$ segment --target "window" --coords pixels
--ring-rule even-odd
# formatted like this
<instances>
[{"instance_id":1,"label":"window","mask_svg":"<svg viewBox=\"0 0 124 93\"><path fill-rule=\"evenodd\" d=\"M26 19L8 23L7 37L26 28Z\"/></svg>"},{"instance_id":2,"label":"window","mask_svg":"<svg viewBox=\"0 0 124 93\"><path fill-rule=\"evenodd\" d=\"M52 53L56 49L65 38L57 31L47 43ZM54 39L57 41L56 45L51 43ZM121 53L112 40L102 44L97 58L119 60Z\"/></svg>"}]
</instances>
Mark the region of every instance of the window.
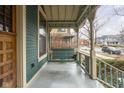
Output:
<instances>
[{"instance_id":1,"label":"window","mask_svg":"<svg viewBox=\"0 0 124 93\"><path fill-rule=\"evenodd\" d=\"M11 32L12 32L12 6L9 6L5 5L7 6L0 5L0 31Z\"/></svg>"},{"instance_id":2,"label":"window","mask_svg":"<svg viewBox=\"0 0 124 93\"><path fill-rule=\"evenodd\" d=\"M42 14L40 12L39 14L39 57L42 57L45 53L46 55L46 21Z\"/></svg>"}]
</instances>

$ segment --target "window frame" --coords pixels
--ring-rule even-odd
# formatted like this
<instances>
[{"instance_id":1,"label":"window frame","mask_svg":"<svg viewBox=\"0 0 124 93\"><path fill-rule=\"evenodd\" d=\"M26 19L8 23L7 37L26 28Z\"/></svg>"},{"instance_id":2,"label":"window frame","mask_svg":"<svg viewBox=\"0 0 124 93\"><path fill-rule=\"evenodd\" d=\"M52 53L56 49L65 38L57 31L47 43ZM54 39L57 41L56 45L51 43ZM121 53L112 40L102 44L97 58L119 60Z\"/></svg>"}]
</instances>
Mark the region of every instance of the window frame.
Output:
<instances>
[{"instance_id":1,"label":"window frame","mask_svg":"<svg viewBox=\"0 0 124 93\"><path fill-rule=\"evenodd\" d=\"M1 13L0 16L3 16L3 30L0 31L0 33L6 33L7 34L16 33L16 6L14 5L2 5L0 6L4 6L3 9L4 12L2 13L1 11L2 15ZM8 9L4 7L6 6L10 6L11 8L11 10L12 14L10 16L6 15L5 14L5 10ZM6 29L5 26L7 26L7 24L11 27L11 30L9 31L4 30ZM10 19L8 20L12 22L8 23L7 23L8 22L4 19ZM10 29L9 26L8 28ZM2 22L1 23L2 25ZM10 25L10 23L11 23L11 24Z\"/></svg>"},{"instance_id":2,"label":"window frame","mask_svg":"<svg viewBox=\"0 0 124 93\"><path fill-rule=\"evenodd\" d=\"M40 61L47 57L47 21L45 13L44 13L42 8L40 7L42 6L38 6L38 62L42 62ZM39 56L39 38L40 40L39 35L40 37L39 33L40 35L39 28L40 16L41 13L44 18L46 22L46 37L45 35L46 39L46 53L41 56Z\"/></svg>"}]
</instances>

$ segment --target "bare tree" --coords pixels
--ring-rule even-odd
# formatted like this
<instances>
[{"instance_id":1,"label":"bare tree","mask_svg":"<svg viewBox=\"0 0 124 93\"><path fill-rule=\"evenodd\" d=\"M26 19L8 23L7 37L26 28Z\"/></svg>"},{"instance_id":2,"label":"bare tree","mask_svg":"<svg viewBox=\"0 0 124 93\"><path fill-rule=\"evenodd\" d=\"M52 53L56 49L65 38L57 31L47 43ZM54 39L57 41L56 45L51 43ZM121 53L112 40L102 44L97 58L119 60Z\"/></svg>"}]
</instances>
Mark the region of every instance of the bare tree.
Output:
<instances>
[{"instance_id":1,"label":"bare tree","mask_svg":"<svg viewBox=\"0 0 124 93\"><path fill-rule=\"evenodd\" d=\"M93 28L93 29L95 33L95 37L94 35L95 40L95 44L96 44L97 34L98 30L99 32L101 28L110 20L111 16L107 18L101 18L103 17L99 18L101 17L95 17L94 21L93 22L93 26L92 24ZM88 19L83 27L83 31L80 32L80 34L84 35L86 37L90 40L90 32L91 34L90 30L90 26L88 21Z\"/></svg>"},{"instance_id":2,"label":"bare tree","mask_svg":"<svg viewBox=\"0 0 124 93\"><path fill-rule=\"evenodd\" d=\"M103 25L104 27L106 23L108 23L112 16L112 15L108 17L103 17L105 18L101 17L98 17L100 18L96 17L93 23L93 28L95 32L95 43L96 45L97 37L97 32L101 30L99 29L102 29ZM100 21L103 20L102 22Z\"/></svg>"},{"instance_id":3,"label":"bare tree","mask_svg":"<svg viewBox=\"0 0 124 93\"><path fill-rule=\"evenodd\" d=\"M83 26L81 31L80 34L85 36L86 38L90 39L90 29L89 24L87 19L84 26Z\"/></svg>"},{"instance_id":4,"label":"bare tree","mask_svg":"<svg viewBox=\"0 0 124 93\"><path fill-rule=\"evenodd\" d=\"M124 7L120 7L118 8L114 7L113 10L114 15L120 16L124 16Z\"/></svg>"},{"instance_id":5,"label":"bare tree","mask_svg":"<svg viewBox=\"0 0 124 93\"><path fill-rule=\"evenodd\" d=\"M113 9L114 13L114 15L124 17L124 7L118 7L120 8L115 8ZM123 46L124 44L124 26L122 24L120 27L120 42Z\"/></svg>"}]
</instances>

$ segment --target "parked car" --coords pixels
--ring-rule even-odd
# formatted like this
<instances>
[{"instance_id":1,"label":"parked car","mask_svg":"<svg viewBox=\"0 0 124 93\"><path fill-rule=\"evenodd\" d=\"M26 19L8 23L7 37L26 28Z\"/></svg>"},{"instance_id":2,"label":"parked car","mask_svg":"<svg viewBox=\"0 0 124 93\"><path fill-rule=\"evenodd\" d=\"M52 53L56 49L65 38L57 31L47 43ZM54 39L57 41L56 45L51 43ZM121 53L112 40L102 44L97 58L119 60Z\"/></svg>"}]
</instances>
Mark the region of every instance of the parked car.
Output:
<instances>
[{"instance_id":1,"label":"parked car","mask_svg":"<svg viewBox=\"0 0 124 93\"><path fill-rule=\"evenodd\" d=\"M115 54L120 55L121 53L122 52L118 49L114 47L110 47L104 46L103 48L102 46L102 51L105 52L106 52L110 54Z\"/></svg>"}]
</instances>

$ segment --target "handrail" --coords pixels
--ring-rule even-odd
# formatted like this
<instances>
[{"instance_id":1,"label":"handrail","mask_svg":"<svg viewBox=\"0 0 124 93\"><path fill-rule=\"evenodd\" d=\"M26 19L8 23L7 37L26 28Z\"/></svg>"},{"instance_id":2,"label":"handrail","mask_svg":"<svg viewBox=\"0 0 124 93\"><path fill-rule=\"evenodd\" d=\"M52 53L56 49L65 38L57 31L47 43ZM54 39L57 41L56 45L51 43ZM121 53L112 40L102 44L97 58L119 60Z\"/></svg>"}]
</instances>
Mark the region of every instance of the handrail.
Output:
<instances>
[{"instance_id":1,"label":"handrail","mask_svg":"<svg viewBox=\"0 0 124 93\"><path fill-rule=\"evenodd\" d=\"M98 68L97 72L98 76L97 74L97 80L101 81L103 83L108 86L113 87L124 87L124 71L121 70L111 65L100 58L98 57L96 57L97 66ZM90 60L90 54L89 53L81 52L79 50L78 54L79 52L79 55L84 55L85 57L84 61L83 59L84 62L87 61L85 64L88 64L86 65L85 66L85 71L88 72L88 75L90 71L88 70L92 70L89 68L91 68L90 63L91 65ZM82 61L81 59L81 56L79 56L79 60ZM86 60L86 57L89 58L88 61ZM81 62L79 62L80 64L81 66Z\"/></svg>"},{"instance_id":2,"label":"handrail","mask_svg":"<svg viewBox=\"0 0 124 93\"><path fill-rule=\"evenodd\" d=\"M77 52L87 56L90 56L90 54L85 52L86 53L79 51Z\"/></svg>"}]
</instances>

